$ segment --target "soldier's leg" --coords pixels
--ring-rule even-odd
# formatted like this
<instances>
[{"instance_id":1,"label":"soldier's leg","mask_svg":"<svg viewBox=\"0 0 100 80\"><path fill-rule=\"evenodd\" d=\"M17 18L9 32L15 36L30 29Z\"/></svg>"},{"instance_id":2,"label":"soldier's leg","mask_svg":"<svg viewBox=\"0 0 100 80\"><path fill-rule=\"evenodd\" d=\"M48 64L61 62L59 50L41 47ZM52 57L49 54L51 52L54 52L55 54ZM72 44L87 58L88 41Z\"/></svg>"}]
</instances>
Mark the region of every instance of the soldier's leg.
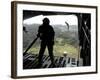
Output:
<instances>
[{"instance_id":1,"label":"soldier's leg","mask_svg":"<svg viewBox=\"0 0 100 80\"><path fill-rule=\"evenodd\" d=\"M55 66L54 62L54 58L53 51L53 45L51 44L49 44L47 45L48 49L50 58L53 66L54 64Z\"/></svg>"},{"instance_id":2,"label":"soldier's leg","mask_svg":"<svg viewBox=\"0 0 100 80\"><path fill-rule=\"evenodd\" d=\"M43 56L46 46L47 45L43 42L41 42L41 44L39 54L39 58L38 56L39 60L39 64L42 64L42 60Z\"/></svg>"}]
</instances>

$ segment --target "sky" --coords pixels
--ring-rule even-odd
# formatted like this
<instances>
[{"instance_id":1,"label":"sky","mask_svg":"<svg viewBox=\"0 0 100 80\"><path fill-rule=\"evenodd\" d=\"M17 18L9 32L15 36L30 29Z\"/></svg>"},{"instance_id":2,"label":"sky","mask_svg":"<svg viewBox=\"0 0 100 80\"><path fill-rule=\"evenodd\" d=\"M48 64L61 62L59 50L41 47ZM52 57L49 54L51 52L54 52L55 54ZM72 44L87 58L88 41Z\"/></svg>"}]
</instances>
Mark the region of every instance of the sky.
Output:
<instances>
[{"instance_id":1,"label":"sky","mask_svg":"<svg viewBox=\"0 0 100 80\"><path fill-rule=\"evenodd\" d=\"M51 15L47 16L39 15L38 16L32 17L23 21L23 24L31 25L34 24L42 24L42 20L46 17L49 18L50 22L50 25L66 25L65 22L66 22L70 25L78 25L78 21L76 16L74 15Z\"/></svg>"}]
</instances>

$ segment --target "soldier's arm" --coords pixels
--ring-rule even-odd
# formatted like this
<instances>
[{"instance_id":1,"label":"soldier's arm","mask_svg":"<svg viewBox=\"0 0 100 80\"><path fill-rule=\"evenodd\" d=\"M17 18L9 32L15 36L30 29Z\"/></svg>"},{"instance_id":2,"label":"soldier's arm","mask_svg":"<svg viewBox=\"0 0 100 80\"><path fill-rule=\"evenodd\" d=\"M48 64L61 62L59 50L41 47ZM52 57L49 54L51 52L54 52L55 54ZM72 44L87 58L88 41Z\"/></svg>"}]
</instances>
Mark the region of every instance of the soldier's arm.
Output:
<instances>
[{"instance_id":1,"label":"soldier's arm","mask_svg":"<svg viewBox=\"0 0 100 80\"><path fill-rule=\"evenodd\" d=\"M52 39L54 42L55 32L53 28L52 26Z\"/></svg>"},{"instance_id":2,"label":"soldier's arm","mask_svg":"<svg viewBox=\"0 0 100 80\"><path fill-rule=\"evenodd\" d=\"M40 37L40 28L39 26L37 37Z\"/></svg>"}]
</instances>

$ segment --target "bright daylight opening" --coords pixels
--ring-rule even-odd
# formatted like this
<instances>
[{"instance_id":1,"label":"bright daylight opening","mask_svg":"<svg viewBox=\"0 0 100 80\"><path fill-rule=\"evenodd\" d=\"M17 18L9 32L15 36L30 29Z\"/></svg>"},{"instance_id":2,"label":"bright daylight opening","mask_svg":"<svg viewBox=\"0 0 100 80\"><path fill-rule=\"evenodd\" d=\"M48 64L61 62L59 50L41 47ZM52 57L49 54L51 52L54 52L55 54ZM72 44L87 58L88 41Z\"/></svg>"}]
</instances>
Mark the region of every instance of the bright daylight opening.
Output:
<instances>
[{"instance_id":1,"label":"bright daylight opening","mask_svg":"<svg viewBox=\"0 0 100 80\"><path fill-rule=\"evenodd\" d=\"M55 33L55 40L54 49L53 51L55 56L66 56L66 55L71 57L78 58L78 50L79 52L78 47L79 47L78 32L78 21L77 16L73 15L47 15L45 16L41 15L37 15L39 16L32 17L24 20L23 23L24 27L26 27L26 28L28 32L29 33L22 33L24 34L23 36L23 40L24 44L23 47L24 51L25 51L27 47L32 41L33 40L35 39L38 32L39 25L43 24L42 23L43 18L47 17L48 19L49 17L50 22L50 26L51 24L54 29ZM40 45L40 41L39 38L28 52L34 54L39 54ZM50 55L48 53L48 50L46 50L45 53L46 55Z\"/></svg>"}]
</instances>

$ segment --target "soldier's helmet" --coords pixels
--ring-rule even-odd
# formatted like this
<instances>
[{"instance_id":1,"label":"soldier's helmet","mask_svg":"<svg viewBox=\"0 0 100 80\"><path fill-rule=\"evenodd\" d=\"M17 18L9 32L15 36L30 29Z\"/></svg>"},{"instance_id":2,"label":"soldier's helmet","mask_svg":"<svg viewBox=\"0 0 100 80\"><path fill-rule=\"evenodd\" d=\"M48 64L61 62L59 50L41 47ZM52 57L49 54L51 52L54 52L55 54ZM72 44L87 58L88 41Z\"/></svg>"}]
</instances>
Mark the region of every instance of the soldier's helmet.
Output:
<instances>
[{"instance_id":1,"label":"soldier's helmet","mask_svg":"<svg viewBox=\"0 0 100 80\"><path fill-rule=\"evenodd\" d=\"M43 24L49 24L50 22L50 20L48 18L44 18L43 20Z\"/></svg>"}]
</instances>

